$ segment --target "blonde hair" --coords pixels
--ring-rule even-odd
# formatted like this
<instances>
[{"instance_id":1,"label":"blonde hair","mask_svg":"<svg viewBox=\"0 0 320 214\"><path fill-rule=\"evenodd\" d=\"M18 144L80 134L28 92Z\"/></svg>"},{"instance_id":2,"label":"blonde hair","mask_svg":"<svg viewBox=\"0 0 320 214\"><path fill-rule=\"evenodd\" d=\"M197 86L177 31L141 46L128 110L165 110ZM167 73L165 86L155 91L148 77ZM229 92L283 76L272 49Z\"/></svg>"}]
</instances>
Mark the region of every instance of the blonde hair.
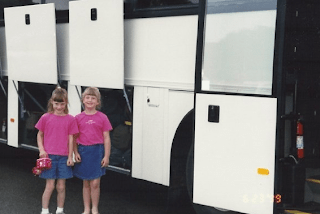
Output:
<instances>
[{"instance_id":1,"label":"blonde hair","mask_svg":"<svg viewBox=\"0 0 320 214\"><path fill-rule=\"evenodd\" d=\"M54 111L52 102L65 102L66 104L66 106L64 110L64 113L67 114L69 113L68 106L68 95L66 90L60 87L57 87L52 93L52 95L48 102L48 113L53 113Z\"/></svg>"},{"instance_id":2,"label":"blonde hair","mask_svg":"<svg viewBox=\"0 0 320 214\"><path fill-rule=\"evenodd\" d=\"M88 89L87 87L83 93L82 92L81 102L83 102L85 96L88 95L94 96L96 97L98 101L98 106L97 104L96 109L100 109L101 107L101 95L99 89L96 87L88 87Z\"/></svg>"}]
</instances>

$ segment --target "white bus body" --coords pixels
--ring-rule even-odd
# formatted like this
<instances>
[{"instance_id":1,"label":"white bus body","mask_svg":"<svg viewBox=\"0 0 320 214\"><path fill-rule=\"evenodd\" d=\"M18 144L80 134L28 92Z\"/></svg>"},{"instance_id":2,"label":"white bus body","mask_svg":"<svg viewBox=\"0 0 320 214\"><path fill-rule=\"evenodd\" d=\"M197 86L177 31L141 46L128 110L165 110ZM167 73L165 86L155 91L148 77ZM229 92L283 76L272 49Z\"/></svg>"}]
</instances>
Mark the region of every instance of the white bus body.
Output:
<instances>
[{"instance_id":1,"label":"white bus body","mask_svg":"<svg viewBox=\"0 0 320 214\"><path fill-rule=\"evenodd\" d=\"M0 27L0 119L2 123L0 142L18 148L30 148L37 151L34 124L46 110L46 103L56 85L61 84L68 89L70 115L75 115L81 112L80 94L84 87L96 85L107 100L104 111L119 110L121 118L114 118L115 124L122 123L127 116L132 124L132 144L126 151L130 152L130 165L111 165L108 169L128 174L133 177L169 187L169 205L176 203L183 208L178 199L187 200L198 214L248 213L253 214L269 214L296 213L289 208L304 208L319 203L319 187L313 187L319 182L320 156L318 129L320 121L316 113L320 111L319 60L320 48L318 36L320 19L316 14L320 5L317 1L298 2L282 0L200 0L199 14L165 15L159 17L123 18L123 1L82 0L70 2L69 21L56 23L55 6L53 3L5 8L5 26ZM305 123L305 147L306 157L297 158L296 136L302 134L295 131L299 120ZM136 11L143 11L146 1L126 0L127 5L140 3ZM151 1L162 9L162 3L173 1ZM180 0L194 6L195 0ZM114 102L115 96L120 95L121 101ZM115 115L106 113L110 119ZM160 8L153 8L151 14Z\"/></svg>"},{"instance_id":2,"label":"white bus body","mask_svg":"<svg viewBox=\"0 0 320 214\"><path fill-rule=\"evenodd\" d=\"M117 23L116 27L124 29L123 45L124 49L124 58L123 62L124 70L124 85L134 86L133 118L134 118L132 150L132 177L141 179L169 186L171 145L177 128L183 118L193 107L193 96L197 27L198 18L195 14L191 16L182 16L125 20L122 26ZM85 83L86 79L99 80L108 79L119 72L111 68L101 68L108 71L102 77L99 73L93 74L95 67L87 70L88 77L81 73L77 75L77 68L70 72L70 63L71 57L70 52L70 27L72 19L69 23L56 24L56 34L57 54L59 65L59 71L62 79L69 82L68 88L70 107L70 112L74 115L81 112L81 105L74 83L83 82L82 86L95 85L91 80ZM1 27L1 56L4 75L9 77L8 92L8 136L7 145L17 147L24 142L18 142L19 100L13 81L17 83L17 79L9 75L7 61L5 27ZM40 79L48 76L47 74L37 75L27 75L29 79L24 81L32 82L51 83ZM35 7L40 14L49 4L22 7L20 8ZM39 73L47 72L55 77L57 71L43 71L46 69L37 69ZM114 80L110 83L120 82L117 87L123 87L120 79ZM108 40L106 33L102 31L102 38ZM29 55L28 49L24 48L24 54ZM81 39L90 38L89 33ZM91 59L80 59L89 63ZM101 61L101 66L105 66L106 62ZM18 63L22 71L24 65ZM122 10L118 8L117 12L122 14ZM91 42L100 42L93 38ZM146 103L149 97L152 103ZM86 45L81 50L86 52ZM73 46L81 45L81 41ZM72 74L76 80L72 81ZM106 82L104 87L109 87ZM45 31L39 26L39 30ZM72 37L78 37L75 33ZM50 20L54 21L53 15ZM80 11L78 17L82 16ZM29 42L39 42L35 40ZM83 25L78 27L82 29Z\"/></svg>"}]
</instances>

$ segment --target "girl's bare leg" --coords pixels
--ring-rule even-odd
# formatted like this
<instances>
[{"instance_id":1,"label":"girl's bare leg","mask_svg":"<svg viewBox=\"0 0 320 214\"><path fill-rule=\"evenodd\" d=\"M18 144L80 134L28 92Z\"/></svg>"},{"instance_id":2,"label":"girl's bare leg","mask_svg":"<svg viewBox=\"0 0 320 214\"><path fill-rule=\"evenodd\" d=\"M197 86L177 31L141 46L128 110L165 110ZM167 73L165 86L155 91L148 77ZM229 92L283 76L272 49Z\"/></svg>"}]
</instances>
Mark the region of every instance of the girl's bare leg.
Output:
<instances>
[{"instance_id":1,"label":"girl's bare leg","mask_svg":"<svg viewBox=\"0 0 320 214\"><path fill-rule=\"evenodd\" d=\"M98 179L91 180L90 183L91 194L92 206L92 214L98 214L98 207L100 195L100 178L96 178Z\"/></svg>"},{"instance_id":2,"label":"girl's bare leg","mask_svg":"<svg viewBox=\"0 0 320 214\"><path fill-rule=\"evenodd\" d=\"M89 214L90 212L90 208L91 202L90 204L91 198L90 199L91 194L90 185L90 181L88 180L83 180L83 196L84 208L84 212L85 214Z\"/></svg>"},{"instance_id":3,"label":"girl's bare leg","mask_svg":"<svg viewBox=\"0 0 320 214\"><path fill-rule=\"evenodd\" d=\"M66 193L65 188L66 179L58 179L57 182L56 186L57 192L57 203L58 207L63 208L64 208L65 197Z\"/></svg>"},{"instance_id":4,"label":"girl's bare leg","mask_svg":"<svg viewBox=\"0 0 320 214\"><path fill-rule=\"evenodd\" d=\"M53 191L55 187L55 179L46 179L46 186L44 192L42 196L42 208L47 209L48 209L51 196Z\"/></svg>"}]
</instances>

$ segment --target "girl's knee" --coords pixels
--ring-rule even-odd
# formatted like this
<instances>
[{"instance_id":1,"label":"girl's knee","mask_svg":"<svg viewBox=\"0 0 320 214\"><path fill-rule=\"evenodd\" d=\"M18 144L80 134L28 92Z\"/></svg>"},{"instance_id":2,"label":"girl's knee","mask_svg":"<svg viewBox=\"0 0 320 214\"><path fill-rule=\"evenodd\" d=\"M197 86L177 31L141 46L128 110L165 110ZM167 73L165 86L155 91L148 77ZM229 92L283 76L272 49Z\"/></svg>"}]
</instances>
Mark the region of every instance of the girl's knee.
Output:
<instances>
[{"instance_id":1,"label":"girl's knee","mask_svg":"<svg viewBox=\"0 0 320 214\"><path fill-rule=\"evenodd\" d=\"M100 187L100 177L99 179L95 179L91 181L90 180L90 185L91 189L99 189Z\"/></svg>"},{"instance_id":2,"label":"girl's knee","mask_svg":"<svg viewBox=\"0 0 320 214\"><path fill-rule=\"evenodd\" d=\"M55 180L47 180L46 183L46 187L44 188L48 191L53 191L55 187Z\"/></svg>"},{"instance_id":3,"label":"girl's knee","mask_svg":"<svg viewBox=\"0 0 320 214\"><path fill-rule=\"evenodd\" d=\"M61 180L60 182L59 179L56 185L57 192L60 192L65 191L65 181Z\"/></svg>"},{"instance_id":4,"label":"girl's knee","mask_svg":"<svg viewBox=\"0 0 320 214\"><path fill-rule=\"evenodd\" d=\"M57 192L61 192L65 190L65 186L60 184L57 184L56 187Z\"/></svg>"},{"instance_id":5,"label":"girl's knee","mask_svg":"<svg viewBox=\"0 0 320 214\"><path fill-rule=\"evenodd\" d=\"M83 188L90 188L90 181L88 180L83 180Z\"/></svg>"}]
</instances>

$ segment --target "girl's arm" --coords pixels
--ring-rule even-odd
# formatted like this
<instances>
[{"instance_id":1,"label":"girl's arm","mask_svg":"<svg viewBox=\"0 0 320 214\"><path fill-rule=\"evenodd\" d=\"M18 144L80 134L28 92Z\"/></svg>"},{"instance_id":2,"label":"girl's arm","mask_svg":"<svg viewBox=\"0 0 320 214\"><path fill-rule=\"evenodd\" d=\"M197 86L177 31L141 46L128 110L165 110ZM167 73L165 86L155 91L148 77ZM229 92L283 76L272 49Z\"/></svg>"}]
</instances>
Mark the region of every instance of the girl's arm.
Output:
<instances>
[{"instance_id":1,"label":"girl's arm","mask_svg":"<svg viewBox=\"0 0 320 214\"><path fill-rule=\"evenodd\" d=\"M43 132L39 130L37 136L37 142L39 150L39 157L46 157L47 155L47 154L44 148L44 142L43 144L44 140L43 142L44 137L44 133Z\"/></svg>"},{"instance_id":2,"label":"girl's arm","mask_svg":"<svg viewBox=\"0 0 320 214\"><path fill-rule=\"evenodd\" d=\"M67 163L68 166L72 166L74 165L73 158L73 147L74 149L73 142L73 135L69 135L68 138L69 136L68 148L69 146L69 151Z\"/></svg>"},{"instance_id":3,"label":"girl's arm","mask_svg":"<svg viewBox=\"0 0 320 214\"><path fill-rule=\"evenodd\" d=\"M101 163L102 167L107 167L109 165L109 161L111 146L111 142L110 138L109 131L104 131L106 132L103 132L104 139L104 143L105 153L104 158L103 158Z\"/></svg>"},{"instance_id":4,"label":"girl's arm","mask_svg":"<svg viewBox=\"0 0 320 214\"><path fill-rule=\"evenodd\" d=\"M77 142L76 140L79 134L77 134L73 136L73 151L75 155L75 161L77 162L81 162L81 157L78 151L78 147Z\"/></svg>"}]
</instances>

